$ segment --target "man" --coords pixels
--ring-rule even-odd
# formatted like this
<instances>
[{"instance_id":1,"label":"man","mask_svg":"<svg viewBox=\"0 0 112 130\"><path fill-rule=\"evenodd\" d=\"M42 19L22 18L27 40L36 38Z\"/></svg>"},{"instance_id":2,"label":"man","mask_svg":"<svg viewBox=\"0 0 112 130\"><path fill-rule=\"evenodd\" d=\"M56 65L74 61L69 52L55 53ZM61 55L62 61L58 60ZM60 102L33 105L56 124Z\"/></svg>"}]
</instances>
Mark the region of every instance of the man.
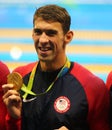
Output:
<instances>
[{"instance_id":1,"label":"man","mask_svg":"<svg viewBox=\"0 0 112 130\"><path fill-rule=\"evenodd\" d=\"M106 85L110 93L110 118L111 128L112 130L112 70L108 75L106 83Z\"/></svg>"},{"instance_id":2,"label":"man","mask_svg":"<svg viewBox=\"0 0 112 130\"><path fill-rule=\"evenodd\" d=\"M7 84L3 86L5 93L3 97L4 102L8 109L10 115L14 118L22 118L22 130L51 130L65 128L71 130L109 130L108 113L109 115L109 94L103 81L99 78L94 75L82 66L75 62L71 62L67 57L66 52L66 45L71 41L73 37L73 33L70 29L71 19L67 11L63 8L59 6L55 5L45 5L36 10L34 15L33 22L33 31L32 36L34 43L35 48L38 55L39 61L34 63L31 63L25 66L18 67L14 72L18 72L23 78L23 85L21 89L22 105L20 95L16 90L13 90L13 84Z\"/></svg>"}]
</instances>

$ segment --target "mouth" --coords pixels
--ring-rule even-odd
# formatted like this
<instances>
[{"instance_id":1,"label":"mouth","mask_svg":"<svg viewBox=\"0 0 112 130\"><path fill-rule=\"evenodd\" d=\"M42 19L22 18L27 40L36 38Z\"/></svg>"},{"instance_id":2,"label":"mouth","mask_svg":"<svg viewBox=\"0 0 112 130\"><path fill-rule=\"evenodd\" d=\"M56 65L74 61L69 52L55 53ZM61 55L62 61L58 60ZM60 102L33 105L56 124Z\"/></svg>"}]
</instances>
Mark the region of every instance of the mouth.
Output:
<instances>
[{"instance_id":1,"label":"mouth","mask_svg":"<svg viewBox=\"0 0 112 130\"><path fill-rule=\"evenodd\" d=\"M53 49L50 47L38 47L39 50L45 52Z\"/></svg>"},{"instance_id":2,"label":"mouth","mask_svg":"<svg viewBox=\"0 0 112 130\"><path fill-rule=\"evenodd\" d=\"M46 57L51 54L51 53L53 49L50 47L40 47L39 45L38 50L38 54L43 57Z\"/></svg>"}]
</instances>

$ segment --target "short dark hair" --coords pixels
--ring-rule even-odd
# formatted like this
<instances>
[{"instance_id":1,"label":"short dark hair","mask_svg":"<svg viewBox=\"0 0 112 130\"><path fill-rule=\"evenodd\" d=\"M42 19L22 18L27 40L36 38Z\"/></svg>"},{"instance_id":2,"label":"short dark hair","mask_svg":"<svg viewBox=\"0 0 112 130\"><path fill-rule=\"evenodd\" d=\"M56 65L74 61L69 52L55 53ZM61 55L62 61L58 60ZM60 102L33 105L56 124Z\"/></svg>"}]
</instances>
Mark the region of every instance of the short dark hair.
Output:
<instances>
[{"instance_id":1,"label":"short dark hair","mask_svg":"<svg viewBox=\"0 0 112 130\"><path fill-rule=\"evenodd\" d=\"M69 31L71 22L71 18L69 14L66 9L57 5L47 5L43 6L37 9L34 14L33 21L33 25L35 24L35 20L39 17L43 18L45 21L53 22L57 22L61 23L64 34L65 34Z\"/></svg>"}]
</instances>

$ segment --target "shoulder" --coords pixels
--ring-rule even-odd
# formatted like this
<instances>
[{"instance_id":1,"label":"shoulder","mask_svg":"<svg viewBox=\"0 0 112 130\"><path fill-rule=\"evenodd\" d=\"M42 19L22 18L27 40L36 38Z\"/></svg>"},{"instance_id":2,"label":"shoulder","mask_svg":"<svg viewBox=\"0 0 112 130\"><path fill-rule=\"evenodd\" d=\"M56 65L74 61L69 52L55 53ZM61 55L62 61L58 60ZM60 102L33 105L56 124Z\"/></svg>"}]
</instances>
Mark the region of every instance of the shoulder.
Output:
<instances>
[{"instance_id":1,"label":"shoulder","mask_svg":"<svg viewBox=\"0 0 112 130\"><path fill-rule=\"evenodd\" d=\"M75 76L81 83L85 83L90 84L88 83L92 84L94 84L97 83L95 84L99 83L97 84L102 83L104 84L103 80L94 74L89 70L83 66L75 62L71 71L71 74ZM91 82L92 80L92 83Z\"/></svg>"},{"instance_id":2,"label":"shoulder","mask_svg":"<svg viewBox=\"0 0 112 130\"><path fill-rule=\"evenodd\" d=\"M71 74L79 81L81 85L84 89L86 92L86 93L95 95L99 95L99 94L102 90L102 94L101 95L107 91L107 89L103 80L99 77L94 74L86 68L83 66L77 63L74 63L73 67L71 71Z\"/></svg>"},{"instance_id":3,"label":"shoulder","mask_svg":"<svg viewBox=\"0 0 112 130\"><path fill-rule=\"evenodd\" d=\"M112 71L108 74L106 82L107 89L108 88L109 90L112 84Z\"/></svg>"},{"instance_id":4,"label":"shoulder","mask_svg":"<svg viewBox=\"0 0 112 130\"><path fill-rule=\"evenodd\" d=\"M1 61L0 62L0 87L3 83L4 85L7 81L7 76L10 72L6 64Z\"/></svg>"},{"instance_id":5,"label":"shoulder","mask_svg":"<svg viewBox=\"0 0 112 130\"><path fill-rule=\"evenodd\" d=\"M84 90L88 101L89 107L89 111L91 111L93 109L97 109L98 113L101 109L101 107L106 107L104 106L106 103L108 107L109 101L109 93L108 89L107 89L105 84L103 80L84 67L81 65L77 63L74 63L73 68L71 71L72 75L74 75L74 76L80 83Z\"/></svg>"},{"instance_id":6,"label":"shoulder","mask_svg":"<svg viewBox=\"0 0 112 130\"><path fill-rule=\"evenodd\" d=\"M20 66L14 69L13 72L17 72L21 74L23 77L27 74L31 72L33 68L37 63L38 62L34 62L27 64L23 66Z\"/></svg>"},{"instance_id":7,"label":"shoulder","mask_svg":"<svg viewBox=\"0 0 112 130\"><path fill-rule=\"evenodd\" d=\"M9 70L6 64L1 61L0 62L0 75L1 73L4 74L5 73L9 73Z\"/></svg>"}]
</instances>

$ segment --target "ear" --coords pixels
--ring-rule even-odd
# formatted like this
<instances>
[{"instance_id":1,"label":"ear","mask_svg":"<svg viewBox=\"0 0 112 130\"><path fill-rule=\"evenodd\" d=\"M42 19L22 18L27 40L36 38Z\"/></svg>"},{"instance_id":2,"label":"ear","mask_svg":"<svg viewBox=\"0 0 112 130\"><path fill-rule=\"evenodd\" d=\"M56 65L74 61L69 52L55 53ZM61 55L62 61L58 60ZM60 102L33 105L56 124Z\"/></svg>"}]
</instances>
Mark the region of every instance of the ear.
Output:
<instances>
[{"instance_id":1,"label":"ear","mask_svg":"<svg viewBox=\"0 0 112 130\"><path fill-rule=\"evenodd\" d=\"M68 31L65 35L65 42L66 44L70 43L73 38L73 34L74 36L73 31Z\"/></svg>"}]
</instances>

